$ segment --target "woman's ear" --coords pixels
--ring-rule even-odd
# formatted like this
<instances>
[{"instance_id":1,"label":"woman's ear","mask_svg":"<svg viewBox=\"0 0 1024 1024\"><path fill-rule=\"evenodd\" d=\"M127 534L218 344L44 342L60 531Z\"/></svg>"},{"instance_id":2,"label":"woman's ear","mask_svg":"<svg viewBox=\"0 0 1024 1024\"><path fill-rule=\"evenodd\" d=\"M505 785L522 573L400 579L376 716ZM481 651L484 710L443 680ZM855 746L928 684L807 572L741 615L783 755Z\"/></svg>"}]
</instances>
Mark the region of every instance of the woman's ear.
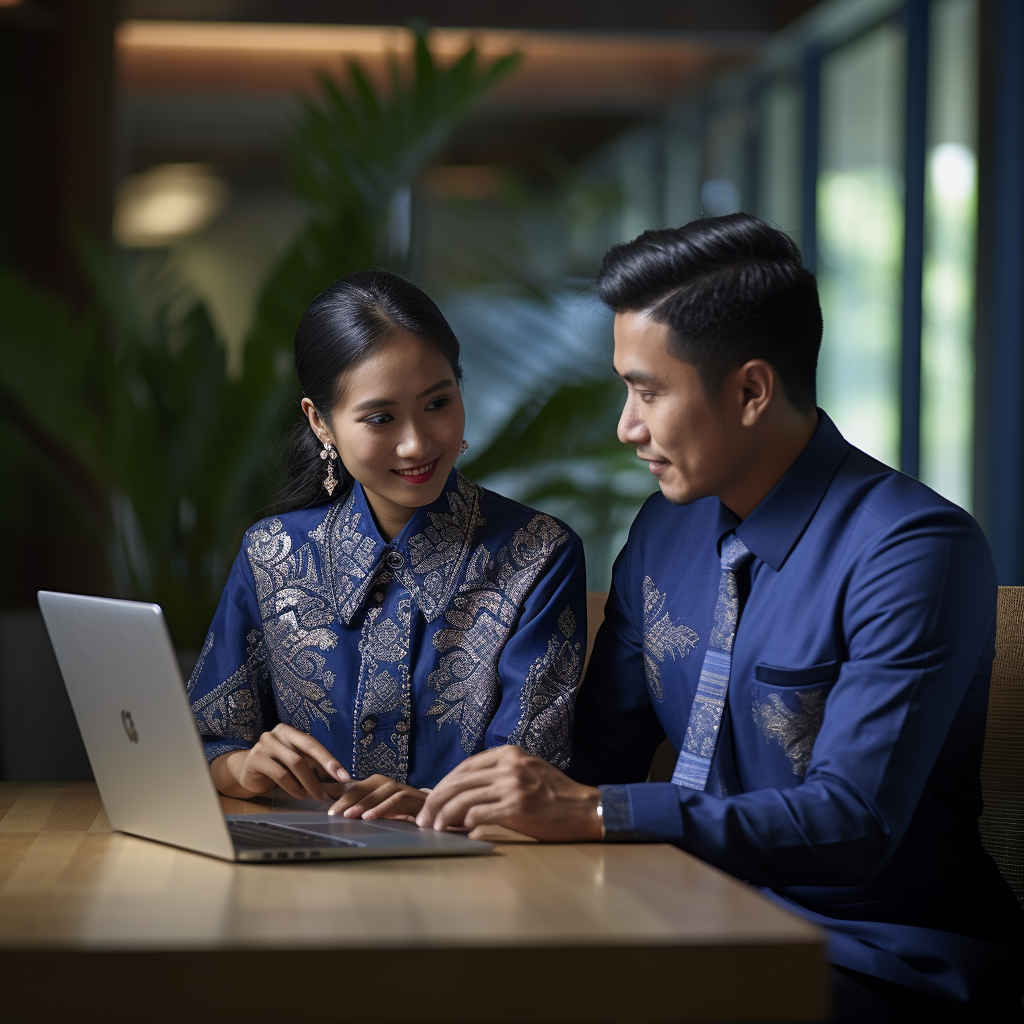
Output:
<instances>
[{"instance_id":1,"label":"woman's ear","mask_svg":"<svg viewBox=\"0 0 1024 1024\"><path fill-rule=\"evenodd\" d=\"M312 401L308 397L304 397L301 401L301 409L308 419L312 430L323 443L333 442L331 431L324 422Z\"/></svg>"}]
</instances>

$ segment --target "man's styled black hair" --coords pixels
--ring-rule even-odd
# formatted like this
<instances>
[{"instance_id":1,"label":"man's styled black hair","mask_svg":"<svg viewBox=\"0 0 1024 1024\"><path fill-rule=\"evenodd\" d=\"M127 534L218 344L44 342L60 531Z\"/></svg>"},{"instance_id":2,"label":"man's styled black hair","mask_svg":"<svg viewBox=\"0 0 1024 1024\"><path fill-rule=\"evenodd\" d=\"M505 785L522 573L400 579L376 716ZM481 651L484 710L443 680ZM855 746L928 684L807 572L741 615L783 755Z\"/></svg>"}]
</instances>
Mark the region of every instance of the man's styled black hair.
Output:
<instances>
[{"instance_id":1,"label":"man's styled black hair","mask_svg":"<svg viewBox=\"0 0 1024 1024\"><path fill-rule=\"evenodd\" d=\"M605 256L597 281L599 295L615 312L646 311L655 322L669 325L673 354L695 366L706 394L716 396L727 373L753 358L765 359L776 371L791 404L805 414L815 409L817 360L822 336L822 318L815 278L803 265L799 248L786 234L752 215L740 213L693 221L679 228L645 231L633 241L613 246Z\"/></svg>"}]
</instances>

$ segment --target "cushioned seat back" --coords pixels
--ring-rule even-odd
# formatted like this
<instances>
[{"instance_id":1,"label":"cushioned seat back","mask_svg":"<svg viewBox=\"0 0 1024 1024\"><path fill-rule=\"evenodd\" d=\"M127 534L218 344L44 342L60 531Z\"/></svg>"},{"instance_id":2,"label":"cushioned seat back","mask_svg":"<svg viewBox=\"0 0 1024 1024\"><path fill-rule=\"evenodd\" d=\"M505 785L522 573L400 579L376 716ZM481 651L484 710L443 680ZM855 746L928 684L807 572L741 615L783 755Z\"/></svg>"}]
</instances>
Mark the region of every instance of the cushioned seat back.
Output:
<instances>
[{"instance_id":1,"label":"cushioned seat back","mask_svg":"<svg viewBox=\"0 0 1024 1024\"><path fill-rule=\"evenodd\" d=\"M587 605L588 625L586 658L584 670L589 662L597 632L604 619L604 608L608 596L608 592L593 592L587 591Z\"/></svg>"},{"instance_id":2,"label":"cushioned seat back","mask_svg":"<svg viewBox=\"0 0 1024 1024\"><path fill-rule=\"evenodd\" d=\"M996 652L991 683L981 778L984 804L980 825L984 845L1020 900L1024 903L1024 587L1000 587L998 597Z\"/></svg>"}]
</instances>

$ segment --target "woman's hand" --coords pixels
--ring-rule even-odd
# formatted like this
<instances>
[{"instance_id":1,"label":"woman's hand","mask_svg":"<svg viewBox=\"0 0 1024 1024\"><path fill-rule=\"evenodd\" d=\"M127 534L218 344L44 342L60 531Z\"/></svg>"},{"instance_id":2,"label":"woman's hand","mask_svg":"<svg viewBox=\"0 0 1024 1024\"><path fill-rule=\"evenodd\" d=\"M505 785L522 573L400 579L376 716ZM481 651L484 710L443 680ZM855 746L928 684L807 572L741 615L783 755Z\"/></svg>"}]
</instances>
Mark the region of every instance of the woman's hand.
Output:
<instances>
[{"instance_id":1,"label":"woman's hand","mask_svg":"<svg viewBox=\"0 0 1024 1024\"><path fill-rule=\"evenodd\" d=\"M327 812L331 815L340 814L348 818L362 817L367 820L384 817L413 819L422 807L428 794L424 791L400 783L384 775L373 775L364 780L348 783L344 794Z\"/></svg>"},{"instance_id":2,"label":"woman's hand","mask_svg":"<svg viewBox=\"0 0 1024 1024\"><path fill-rule=\"evenodd\" d=\"M271 731L263 733L252 749L229 752L215 759L211 765L211 773L217 789L226 796L246 798L265 793L278 786L296 799L332 800L324 788L324 783L351 782L351 777L337 759L320 743L304 732L285 724L278 724Z\"/></svg>"}]
</instances>

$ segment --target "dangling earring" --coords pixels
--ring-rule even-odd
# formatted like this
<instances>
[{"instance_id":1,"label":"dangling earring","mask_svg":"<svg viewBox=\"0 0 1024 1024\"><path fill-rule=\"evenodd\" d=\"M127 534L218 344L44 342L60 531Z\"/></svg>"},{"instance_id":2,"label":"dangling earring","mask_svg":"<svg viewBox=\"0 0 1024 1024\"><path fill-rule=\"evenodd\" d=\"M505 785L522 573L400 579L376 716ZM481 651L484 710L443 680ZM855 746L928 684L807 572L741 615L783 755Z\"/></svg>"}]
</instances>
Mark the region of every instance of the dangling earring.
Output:
<instances>
[{"instance_id":1,"label":"dangling earring","mask_svg":"<svg viewBox=\"0 0 1024 1024\"><path fill-rule=\"evenodd\" d=\"M458 457L460 457L466 453L469 449L469 445L467 441L463 440L461 444Z\"/></svg>"},{"instance_id":2,"label":"dangling earring","mask_svg":"<svg viewBox=\"0 0 1024 1024\"><path fill-rule=\"evenodd\" d=\"M322 483L329 496L332 496L334 490L338 482L334 474L333 462L337 460L338 456L337 452L334 446L330 441L325 441L323 450L320 453L320 459L328 461L326 477Z\"/></svg>"}]
</instances>

